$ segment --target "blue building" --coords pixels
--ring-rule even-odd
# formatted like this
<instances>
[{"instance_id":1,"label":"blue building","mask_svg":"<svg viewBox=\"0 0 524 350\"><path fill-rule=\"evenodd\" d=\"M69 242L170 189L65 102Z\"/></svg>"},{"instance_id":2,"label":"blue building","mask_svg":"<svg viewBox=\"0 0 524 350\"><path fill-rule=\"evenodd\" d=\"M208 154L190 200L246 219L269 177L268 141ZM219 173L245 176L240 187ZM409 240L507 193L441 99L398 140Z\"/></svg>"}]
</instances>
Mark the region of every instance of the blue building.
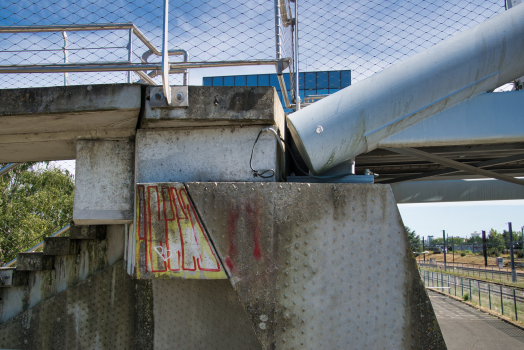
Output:
<instances>
[{"instance_id":1,"label":"blue building","mask_svg":"<svg viewBox=\"0 0 524 350\"><path fill-rule=\"evenodd\" d=\"M328 71L306 72L299 73L299 94L303 102L306 96L331 94L351 84L351 70L342 70L340 71ZM292 112L292 110L285 108L281 88L276 74L259 74L255 75L222 76L214 77L203 77L203 86L272 86L276 88L279 97L286 113ZM285 83L287 89L291 87L289 74L284 74ZM290 91L287 90L288 95L291 99Z\"/></svg>"}]
</instances>

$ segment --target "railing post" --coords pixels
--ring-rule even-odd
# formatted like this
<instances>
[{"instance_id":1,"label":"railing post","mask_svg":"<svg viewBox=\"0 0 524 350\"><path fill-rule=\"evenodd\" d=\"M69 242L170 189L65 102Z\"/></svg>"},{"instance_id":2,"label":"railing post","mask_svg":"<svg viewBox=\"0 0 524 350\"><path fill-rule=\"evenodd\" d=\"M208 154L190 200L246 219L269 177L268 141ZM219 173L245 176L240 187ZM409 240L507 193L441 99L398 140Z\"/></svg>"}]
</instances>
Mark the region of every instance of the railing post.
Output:
<instances>
[{"instance_id":1,"label":"railing post","mask_svg":"<svg viewBox=\"0 0 524 350\"><path fill-rule=\"evenodd\" d=\"M68 37L66 31L61 31L64 41L64 47L62 48L64 55L64 63L69 63L68 56ZM69 77L67 72L64 72L64 86L68 86L69 84Z\"/></svg>"},{"instance_id":2,"label":"railing post","mask_svg":"<svg viewBox=\"0 0 524 350\"><path fill-rule=\"evenodd\" d=\"M461 276L460 280L461 278L461 298L463 295L463 279Z\"/></svg>"},{"instance_id":3,"label":"railing post","mask_svg":"<svg viewBox=\"0 0 524 350\"><path fill-rule=\"evenodd\" d=\"M294 25L295 47L295 62L294 66L295 70L294 75L295 73L295 98L296 98L295 102L296 110L300 110L300 106L301 102L299 91L299 49L298 38L299 40L298 31L298 0L295 0L295 21Z\"/></svg>"},{"instance_id":4,"label":"railing post","mask_svg":"<svg viewBox=\"0 0 524 350\"><path fill-rule=\"evenodd\" d=\"M471 279L468 279L469 283L469 295L471 302L472 300L472 292L471 283Z\"/></svg>"},{"instance_id":5,"label":"railing post","mask_svg":"<svg viewBox=\"0 0 524 350\"><path fill-rule=\"evenodd\" d=\"M169 7L169 0L164 0L163 29L162 55L162 79L164 96L169 107L171 104L171 91L169 83L169 73L170 69L168 52L169 48L168 43L168 29Z\"/></svg>"},{"instance_id":6,"label":"railing post","mask_svg":"<svg viewBox=\"0 0 524 350\"><path fill-rule=\"evenodd\" d=\"M129 31L128 36L129 39L128 44L128 62L131 63L132 63L132 53L133 49L132 45L133 33L133 29L131 28L127 31ZM128 83L131 83L132 77L132 72L130 71L128 71L128 75L127 80Z\"/></svg>"},{"instance_id":7,"label":"railing post","mask_svg":"<svg viewBox=\"0 0 524 350\"><path fill-rule=\"evenodd\" d=\"M491 311L491 298L490 289L490 285L488 282L488 291L489 307Z\"/></svg>"},{"instance_id":8,"label":"railing post","mask_svg":"<svg viewBox=\"0 0 524 350\"><path fill-rule=\"evenodd\" d=\"M515 320L518 320L517 310L516 297L515 292L515 288L513 288L513 294L514 302L515 316Z\"/></svg>"},{"instance_id":9,"label":"railing post","mask_svg":"<svg viewBox=\"0 0 524 350\"><path fill-rule=\"evenodd\" d=\"M479 306L481 306L481 296L480 285L480 281L478 281L478 286L479 302Z\"/></svg>"},{"instance_id":10,"label":"railing post","mask_svg":"<svg viewBox=\"0 0 524 350\"><path fill-rule=\"evenodd\" d=\"M502 286L500 286L500 292L501 308L501 312L503 316L504 314L503 300L502 287Z\"/></svg>"}]
</instances>

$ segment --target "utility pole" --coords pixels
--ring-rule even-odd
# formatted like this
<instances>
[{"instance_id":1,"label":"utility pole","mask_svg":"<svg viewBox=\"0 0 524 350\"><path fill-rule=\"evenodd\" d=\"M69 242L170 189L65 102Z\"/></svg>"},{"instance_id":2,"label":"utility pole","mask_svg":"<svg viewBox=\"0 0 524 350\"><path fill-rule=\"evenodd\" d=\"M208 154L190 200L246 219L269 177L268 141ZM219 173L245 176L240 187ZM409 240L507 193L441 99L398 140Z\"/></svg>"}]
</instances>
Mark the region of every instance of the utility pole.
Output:
<instances>
[{"instance_id":1,"label":"utility pole","mask_svg":"<svg viewBox=\"0 0 524 350\"><path fill-rule=\"evenodd\" d=\"M423 235L422 243L423 247L422 251L423 250L424 253L425 249L425 238ZM426 261L426 257L425 259L426 254L422 254L424 255L424 262Z\"/></svg>"},{"instance_id":2,"label":"utility pole","mask_svg":"<svg viewBox=\"0 0 524 350\"><path fill-rule=\"evenodd\" d=\"M486 237L486 233L484 229L482 232L483 251L484 261L485 263L485 267L487 267L487 254Z\"/></svg>"},{"instance_id":3,"label":"utility pole","mask_svg":"<svg viewBox=\"0 0 524 350\"><path fill-rule=\"evenodd\" d=\"M513 244L512 224L511 222L508 223L509 229L510 249L511 266L512 276L512 280L515 284L516 280L516 272L514 263Z\"/></svg>"},{"instance_id":4,"label":"utility pole","mask_svg":"<svg viewBox=\"0 0 524 350\"><path fill-rule=\"evenodd\" d=\"M452 244L453 258L453 264L454 262L455 251L454 244L454 238L452 235Z\"/></svg>"},{"instance_id":5,"label":"utility pole","mask_svg":"<svg viewBox=\"0 0 524 350\"><path fill-rule=\"evenodd\" d=\"M445 272L447 270L446 253L446 237L445 230L443 230L443 235L444 251L444 268Z\"/></svg>"}]
</instances>

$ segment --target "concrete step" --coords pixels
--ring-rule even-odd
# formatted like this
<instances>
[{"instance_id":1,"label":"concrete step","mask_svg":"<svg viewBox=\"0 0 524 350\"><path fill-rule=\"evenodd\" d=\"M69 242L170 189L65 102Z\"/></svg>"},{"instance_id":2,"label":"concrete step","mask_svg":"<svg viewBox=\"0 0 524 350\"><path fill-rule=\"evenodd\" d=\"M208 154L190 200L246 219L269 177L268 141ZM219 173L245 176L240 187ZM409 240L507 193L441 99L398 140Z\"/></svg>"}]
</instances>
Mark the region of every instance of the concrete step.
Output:
<instances>
[{"instance_id":1,"label":"concrete step","mask_svg":"<svg viewBox=\"0 0 524 350\"><path fill-rule=\"evenodd\" d=\"M45 237L44 240L44 249L43 251L44 255L50 255L54 256L65 255L78 255L80 247L78 240L72 239L69 237Z\"/></svg>"},{"instance_id":2,"label":"concrete step","mask_svg":"<svg viewBox=\"0 0 524 350\"><path fill-rule=\"evenodd\" d=\"M70 227L70 232L69 239L98 239L102 240L106 238L106 225L75 225L72 221Z\"/></svg>"},{"instance_id":3,"label":"concrete step","mask_svg":"<svg viewBox=\"0 0 524 350\"><path fill-rule=\"evenodd\" d=\"M25 271L19 271L15 268L8 267L10 268L0 268L0 288L25 286L28 285L29 277L29 272Z\"/></svg>"},{"instance_id":4,"label":"concrete step","mask_svg":"<svg viewBox=\"0 0 524 350\"><path fill-rule=\"evenodd\" d=\"M42 252L32 252L28 253L19 253L17 261L17 270L22 271L37 271L52 270L54 262L54 256L50 256L46 255Z\"/></svg>"}]
</instances>

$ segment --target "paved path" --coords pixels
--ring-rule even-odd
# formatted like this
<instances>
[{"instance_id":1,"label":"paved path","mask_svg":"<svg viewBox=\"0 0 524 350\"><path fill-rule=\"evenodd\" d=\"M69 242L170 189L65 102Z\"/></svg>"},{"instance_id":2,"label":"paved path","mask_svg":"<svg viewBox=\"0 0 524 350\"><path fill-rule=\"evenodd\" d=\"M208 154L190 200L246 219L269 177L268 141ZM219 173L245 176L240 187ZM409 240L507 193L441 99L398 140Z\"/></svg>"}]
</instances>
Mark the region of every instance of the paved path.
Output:
<instances>
[{"instance_id":1,"label":"paved path","mask_svg":"<svg viewBox=\"0 0 524 350\"><path fill-rule=\"evenodd\" d=\"M466 350L473 349L477 350L512 349L524 349L524 331L498 319L452 299L434 292L428 290L429 295L447 346L449 350Z\"/></svg>"}]
</instances>

